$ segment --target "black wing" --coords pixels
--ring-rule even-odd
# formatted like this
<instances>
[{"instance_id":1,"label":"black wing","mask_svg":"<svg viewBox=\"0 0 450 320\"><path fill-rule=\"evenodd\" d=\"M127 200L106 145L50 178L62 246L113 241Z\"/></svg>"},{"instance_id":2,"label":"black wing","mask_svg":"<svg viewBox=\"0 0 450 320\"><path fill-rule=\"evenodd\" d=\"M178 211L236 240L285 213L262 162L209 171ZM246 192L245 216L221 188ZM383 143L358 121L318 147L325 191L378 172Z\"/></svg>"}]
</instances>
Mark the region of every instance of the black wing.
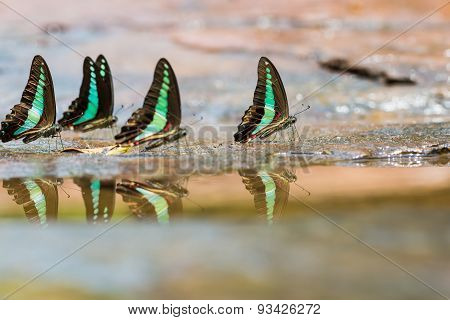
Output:
<instances>
[{"instance_id":1,"label":"black wing","mask_svg":"<svg viewBox=\"0 0 450 320\"><path fill-rule=\"evenodd\" d=\"M138 219L148 220L155 220L161 223L168 223L171 217L175 216L181 213L183 209L181 199L182 195L170 192L172 186L164 186L164 188L159 188L158 184L154 184L150 182L146 183L142 183L128 180L124 180L117 185L117 192L122 195L123 199L129 206L132 212Z\"/></svg>"},{"instance_id":2,"label":"black wing","mask_svg":"<svg viewBox=\"0 0 450 320\"><path fill-rule=\"evenodd\" d=\"M68 111L64 112L63 118L58 121L64 127L72 127L76 130L82 130L87 125L93 122L110 117L113 112L113 86L112 77L108 62L103 55L99 55L95 63L90 57L86 57L83 64L83 78L78 97L70 105Z\"/></svg>"},{"instance_id":3,"label":"black wing","mask_svg":"<svg viewBox=\"0 0 450 320\"><path fill-rule=\"evenodd\" d=\"M68 111L63 112L63 116L58 122L61 126L66 127L72 125L76 121L83 115L87 108L90 85L91 81L95 81L91 74L96 72L90 68L94 68L94 63L90 57L85 57L83 65L83 77L81 86L79 92L79 96L70 104Z\"/></svg>"},{"instance_id":4,"label":"black wing","mask_svg":"<svg viewBox=\"0 0 450 320\"><path fill-rule=\"evenodd\" d=\"M105 118L112 116L114 109L114 91L112 75L109 65L106 59L103 55L99 55L97 58L95 63L96 67L97 81L99 97L100 105L98 115L96 119Z\"/></svg>"},{"instance_id":5,"label":"black wing","mask_svg":"<svg viewBox=\"0 0 450 320\"><path fill-rule=\"evenodd\" d=\"M8 194L12 196L14 201L19 205L23 206L26 216L30 222L46 225L52 220L56 220L58 211L58 197L57 186L49 180L37 179L12 179L3 181L3 187L7 189Z\"/></svg>"},{"instance_id":6,"label":"black wing","mask_svg":"<svg viewBox=\"0 0 450 320\"><path fill-rule=\"evenodd\" d=\"M116 181L113 179L109 180L85 178L78 178L73 181L81 188L83 199L85 204L87 221L94 224L103 223L108 223L111 219L114 213L115 201Z\"/></svg>"},{"instance_id":7,"label":"black wing","mask_svg":"<svg viewBox=\"0 0 450 320\"><path fill-rule=\"evenodd\" d=\"M11 113L7 115L5 120L1 124L0 136L3 143L16 139L24 138L22 142L27 143L37 139L41 136L41 132L49 128L55 123L56 111L56 107L53 83L50 71L44 59L39 55L34 57L31 67L28 81L22 95L21 101L11 109Z\"/></svg>"},{"instance_id":8,"label":"black wing","mask_svg":"<svg viewBox=\"0 0 450 320\"><path fill-rule=\"evenodd\" d=\"M286 93L280 76L277 70L271 61L265 57L261 57L258 66L258 79L256 88L254 94L253 105L248 108L243 117L241 122L238 127L238 131L234 136L236 142L246 142L251 137L255 137L267 126L271 124L285 119L289 117L288 103Z\"/></svg>"},{"instance_id":9,"label":"black wing","mask_svg":"<svg viewBox=\"0 0 450 320\"><path fill-rule=\"evenodd\" d=\"M281 216L283 212L289 196L289 180L278 174L265 171L257 171L253 170L243 171L242 169L239 173L247 190L254 196L254 201L255 207L258 213L265 216L270 225L273 221L273 220Z\"/></svg>"},{"instance_id":10,"label":"black wing","mask_svg":"<svg viewBox=\"0 0 450 320\"><path fill-rule=\"evenodd\" d=\"M121 132L115 137L117 143L122 144L137 145L142 142L150 140L156 135L162 132L167 132L180 126L181 120L181 107L179 90L175 73L167 60L163 58L159 60L155 69L153 82L145 98L143 106L132 114L125 125L121 128Z\"/></svg>"}]
</instances>

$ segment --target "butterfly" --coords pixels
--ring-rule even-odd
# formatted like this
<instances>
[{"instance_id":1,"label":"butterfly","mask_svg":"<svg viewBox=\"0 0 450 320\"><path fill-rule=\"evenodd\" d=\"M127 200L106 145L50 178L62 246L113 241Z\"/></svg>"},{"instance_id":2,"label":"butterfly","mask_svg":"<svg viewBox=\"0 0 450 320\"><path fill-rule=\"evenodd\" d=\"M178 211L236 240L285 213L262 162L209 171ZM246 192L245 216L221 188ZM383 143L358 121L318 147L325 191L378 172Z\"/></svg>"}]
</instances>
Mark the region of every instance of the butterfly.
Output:
<instances>
[{"instance_id":1,"label":"butterfly","mask_svg":"<svg viewBox=\"0 0 450 320\"><path fill-rule=\"evenodd\" d=\"M176 183L153 180L148 180L144 183L128 180L124 180L117 185L117 192L122 195L123 199L129 206L133 214L140 219L150 219L155 218L159 223L164 224L169 222L170 218L181 213L183 211L181 198L188 195L188 191Z\"/></svg>"},{"instance_id":2,"label":"butterfly","mask_svg":"<svg viewBox=\"0 0 450 320\"><path fill-rule=\"evenodd\" d=\"M113 116L114 102L113 82L110 68L106 59L103 55L99 55L95 62L89 57L85 57L83 65L83 78L78 97L72 101L67 111L64 112L62 118L57 122L64 128L69 128L78 131L85 132L101 128L111 127L117 121L117 117Z\"/></svg>"},{"instance_id":3,"label":"butterfly","mask_svg":"<svg viewBox=\"0 0 450 320\"><path fill-rule=\"evenodd\" d=\"M155 69L153 81L149 90L144 100L143 106L132 114L125 125L121 128L121 132L115 136L116 142L118 146L135 146L145 144L147 150L178 140L182 137L186 136L187 132L184 128L180 128L181 118L181 110L180 95L176 77L174 72L168 61L163 58L158 61Z\"/></svg>"},{"instance_id":4,"label":"butterfly","mask_svg":"<svg viewBox=\"0 0 450 320\"><path fill-rule=\"evenodd\" d=\"M1 124L0 137L2 142L6 142L23 138L23 143L29 143L41 137L54 137L61 131L61 127L55 123L56 117L56 107L53 83L50 71L45 61L41 56L38 55L33 58L28 81L22 95L21 101L11 109L11 113L7 115L5 120Z\"/></svg>"},{"instance_id":5,"label":"butterfly","mask_svg":"<svg viewBox=\"0 0 450 320\"><path fill-rule=\"evenodd\" d=\"M265 139L274 133L285 129L293 125L296 121L296 116L289 116L289 110L287 96L280 76L277 70L271 61L265 57L261 57L258 66L258 79L256 88L254 94L253 105L249 107L242 118L242 122L238 125L238 131L234 135L235 142L245 143L257 139Z\"/></svg>"},{"instance_id":6,"label":"butterfly","mask_svg":"<svg viewBox=\"0 0 450 320\"><path fill-rule=\"evenodd\" d=\"M265 170L240 170L239 173L246 188L254 197L254 202L257 212L265 216L268 224L272 224L274 219L275 218L280 216L284 210L289 196L289 183L297 181L295 174L285 169L280 171L274 171L270 172Z\"/></svg>"},{"instance_id":7,"label":"butterfly","mask_svg":"<svg viewBox=\"0 0 450 320\"><path fill-rule=\"evenodd\" d=\"M26 216L30 222L39 224L46 227L51 220L56 220L58 211L58 195L57 186L58 184L51 180L45 179L21 179L15 178L13 179L3 181L3 187L7 190L8 194L13 196L13 200L19 205L23 206Z\"/></svg>"},{"instance_id":8,"label":"butterfly","mask_svg":"<svg viewBox=\"0 0 450 320\"><path fill-rule=\"evenodd\" d=\"M78 178L73 180L81 189L84 202L86 209L86 213L87 221L92 224L107 223L110 221L114 212L115 202L116 183L115 179L110 179Z\"/></svg>"}]
</instances>

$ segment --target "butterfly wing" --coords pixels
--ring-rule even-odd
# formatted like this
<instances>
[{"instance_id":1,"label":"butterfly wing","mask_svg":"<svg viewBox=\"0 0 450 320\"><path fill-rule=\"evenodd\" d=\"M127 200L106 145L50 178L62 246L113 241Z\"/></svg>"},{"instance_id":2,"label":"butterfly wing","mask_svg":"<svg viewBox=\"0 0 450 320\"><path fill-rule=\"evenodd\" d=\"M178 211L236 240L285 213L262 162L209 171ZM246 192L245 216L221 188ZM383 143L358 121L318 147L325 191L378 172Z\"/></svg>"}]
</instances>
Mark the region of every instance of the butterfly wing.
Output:
<instances>
[{"instance_id":1,"label":"butterfly wing","mask_svg":"<svg viewBox=\"0 0 450 320\"><path fill-rule=\"evenodd\" d=\"M289 198L290 186L289 181L278 175L271 175L271 177L274 182L276 186L275 196L276 202L275 200L274 212L273 217L277 218L281 217L286 207Z\"/></svg>"},{"instance_id":2,"label":"butterfly wing","mask_svg":"<svg viewBox=\"0 0 450 320\"><path fill-rule=\"evenodd\" d=\"M243 117L241 122L238 127L238 131L234 136L236 142L245 142L262 134L268 128L288 118L289 115L287 97L281 78L277 70L271 61L265 57L261 57L258 66L258 79L256 88L254 94L253 105L248 108Z\"/></svg>"},{"instance_id":3,"label":"butterfly wing","mask_svg":"<svg viewBox=\"0 0 450 320\"><path fill-rule=\"evenodd\" d=\"M1 124L0 136L3 143L16 139L24 138L24 143L28 143L40 137L42 132L50 127L55 123L56 111L56 107L53 83L50 71L44 59L40 56L35 56L32 63L28 81L22 95L21 101L11 109L11 113L7 115L5 120Z\"/></svg>"},{"instance_id":4,"label":"butterfly wing","mask_svg":"<svg viewBox=\"0 0 450 320\"><path fill-rule=\"evenodd\" d=\"M94 63L90 57L85 57L83 64L83 77L79 92L79 96L71 103L68 110L63 113L63 116L58 122L61 126L66 127L72 126L75 122L79 120L85 113L87 109L90 102L91 109L95 109L97 102L95 95L96 90L95 71ZM91 102L89 100L90 92L92 89L92 93L91 98Z\"/></svg>"},{"instance_id":5,"label":"butterfly wing","mask_svg":"<svg viewBox=\"0 0 450 320\"><path fill-rule=\"evenodd\" d=\"M179 127L181 120L181 108L179 91L176 77L174 72L168 61L163 58L159 60L155 69L153 81L144 101L143 107L134 112L125 125L121 128L121 132L115 137L117 143L121 145L137 145L150 140L159 139L164 136L170 131Z\"/></svg>"},{"instance_id":6,"label":"butterfly wing","mask_svg":"<svg viewBox=\"0 0 450 320\"><path fill-rule=\"evenodd\" d=\"M181 212L182 210L182 205L180 197L174 196L167 193L165 188L161 189L155 188L154 184L141 183L127 180L123 180L117 187L117 192L122 195L123 199L129 206L133 214L140 219L152 219L156 218L157 222L163 224L168 223L171 217Z\"/></svg>"},{"instance_id":7,"label":"butterfly wing","mask_svg":"<svg viewBox=\"0 0 450 320\"><path fill-rule=\"evenodd\" d=\"M3 187L7 190L8 194L12 196L14 201L19 205L23 206L26 216L30 222L43 225L47 225L49 221L56 220L58 209L58 197L57 186L49 180L37 179L11 179L3 181Z\"/></svg>"},{"instance_id":8,"label":"butterfly wing","mask_svg":"<svg viewBox=\"0 0 450 320\"><path fill-rule=\"evenodd\" d=\"M106 118L112 116L114 107L114 96L112 74L108 63L106 59L103 55L99 55L96 60L95 64L96 68L96 75L98 91L99 101L99 111L95 120Z\"/></svg>"},{"instance_id":9,"label":"butterfly wing","mask_svg":"<svg viewBox=\"0 0 450 320\"><path fill-rule=\"evenodd\" d=\"M114 102L112 77L109 65L106 59L103 55L99 55L95 63L90 57L86 57L83 64L83 78L78 98L74 100L70 106L68 111L64 112L63 118L58 121L64 127L68 127L73 126L75 130L82 130L87 125L93 122L112 116Z\"/></svg>"},{"instance_id":10,"label":"butterfly wing","mask_svg":"<svg viewBox=\"0 0 450 320\"><path fill-rule=\"evenodd\" d=\"M83 199L85 204L87 221L90 223L96 224L101 222L106 223L110 221L114 212L115 202L115 196L116 184L115 180L108 180L84 178L78 178L73 181L81 188Z\"/></svg>"},{"instance_id":11,"label":"butterfly wing","mask_svg":"<svg viewBox=\"0 0 450 320\"><path fill-rule=\"evenodd\" d=\"M273 223L274 218L279 217L282 213L286 204L289 194L289 182L278 175L270 173L266 171L253 171L255 170L245 171L240 170L239 173L247 190L254 196L254 204L258 213L265 216L269 224Z\"/></svg>"}]
</instances>

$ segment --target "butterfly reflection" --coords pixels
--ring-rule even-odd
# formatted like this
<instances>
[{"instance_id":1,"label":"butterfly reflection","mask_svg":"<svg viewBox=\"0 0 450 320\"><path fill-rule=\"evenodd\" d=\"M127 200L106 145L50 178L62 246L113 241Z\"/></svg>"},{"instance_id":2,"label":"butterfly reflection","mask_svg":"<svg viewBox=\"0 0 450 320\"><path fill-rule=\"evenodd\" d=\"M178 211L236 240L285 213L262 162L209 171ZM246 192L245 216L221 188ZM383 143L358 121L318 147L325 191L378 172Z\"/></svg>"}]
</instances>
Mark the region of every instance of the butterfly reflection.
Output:
<instances>
[{"instance_id":1,"label":"butterfly reflection","mask_svg":"<svg viewBox=\"0 0 450 320\"><path fill-rule=\"evenodd\" d=\"M27 219L32 223L36 223L46 227L50 221L57 219L58 207L58 192L57 187L61 182L60 180L42 179L15 179L3 180L3 186L12 197L17 204L23 206Z\"/></svg>"},{"instance_id":2,"label":"butterfly reflection","mask_svg":"<svg viewBox=\"0 0 450 320\"><path fill-rule=\"evenodd\" d=\"M296 175L289 170L285 169L281 170L275 171L258 170L239 170L239 173L246 188L254 197L254 202L257 213L265 216L268 224L272 224L275 219L281 216L288 201L289 195L290 183L296 181Z\"/></svg>"},{"instance_id":3,"label":"butterfly reflection","mask_svg":"<svg viewBox=\"0 0 450 320\"><path fill-rule=\"evenodd\" d=\"M107 180L92 178L78 178L73 181L81 188L84 202L86 209L86 214L87 222L92 224L109 223L114 212L115 202L116 183L115 179L105 179Z\"/></svg>"},{"instance_id":4,"label":"butterfly reflection","mask_svg":"<svg viewBox=\"0 0 450 320\"><path fill-rule=\"evenodd\" d=\"M128 204L133 214L140 220L155 220L161 224L169 223L170 219L174 216L181 214L183 210L182 202L181 198L188 195L188 191L177 183L172 181L154 180L147 180L143 183L135 181L123 180L117 186L117 192L122 195L124 202Z\"/></svg>"}]
</instances>

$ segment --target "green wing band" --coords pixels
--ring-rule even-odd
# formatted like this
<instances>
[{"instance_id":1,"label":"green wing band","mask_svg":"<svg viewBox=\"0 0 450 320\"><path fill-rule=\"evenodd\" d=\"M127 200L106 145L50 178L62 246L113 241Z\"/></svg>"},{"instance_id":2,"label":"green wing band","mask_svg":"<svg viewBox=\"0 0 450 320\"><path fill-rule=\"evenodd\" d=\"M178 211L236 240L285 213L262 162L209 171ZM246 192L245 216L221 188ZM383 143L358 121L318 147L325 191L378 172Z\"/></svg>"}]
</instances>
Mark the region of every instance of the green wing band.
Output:
<instances>
[{"instance_id":1,"label":"green wing band","mask_svg":"<svg viewBox=\"0 0 450 320\"><path fill-rule=\"evenodd\" d=\"M25 186L29 192L31 201L33 201L35 207L38 213L38 217L40 224L44 225L45 224L47 223L46 210L46 201L45 196L40 187L32 180L28 180L24 182Z\"/></svg>"},{"instance_id":2,"label":"green wing band","mask_svg":"<svg viewBox=\"0 0 450 320\"><path fill-rule=\"evenodd\" d=\"M98 219L99 209L100 188L100 180L93 180L90 185L91 195L93 207L93 215L92 220L93 218L94 222Z\"/></svg>"},{"instance_id":3,"label":"green wing band","mask_svg":"<svg viewBox=\"0 0 450 320\"><path fill-rule=\"evenodd\" d=\"M78 125L91 120L95 119L99 109L99 101L95 70L93 65L91 65L90 70L90 82L88 100L88 104L86 109L83 115L72 124Z\"/></svg>"},{"instance_id":4,"label":"green wing band","mask_svg":"<svg viewBox=\"0 0 450 320\"><path fill-rule=\"evenodd\" d=\"M45 104L44 90L46 77L45 76L43 67L41 67L40 72L39 80L36 88L36 92L32 103L32 107L30 108L26 119L22 126L17 129L12 135L16 136L26 131L34 128L39 122L42 116Z\"/></svg>"},{"instance_id":5,"label":"green wing band","mask_svg":"<svg viewBox=\"0 0 450 320\"><path fill-rule=\"evenodd\" d=\"M147 201L155 208L156 215L157 217L157 221L162 224L165 224L169 222L169 215L168 210L169 206L166 200L161 196L145 189L140 188L136 188L137 191L142 194Z\"/></svg>"},{"instance_id":6,"label":"green wing band","mask_svg":"<svg viewBox=\"0 0 450 320\"><path fill-rule=\"evenodd\" d=\"M264 114L260 122L257 126L253 131L252 134L255 134L261 130L266 126L272 122L275 116L275 100L271 78L272 80L272 76L270 73L270 69L266 67L266 88L265 99Z\"/></svg>"},{"instance_id":7,"label":"green wing band","mask_svg":"<svg viewBox=\"0 0 450 320\"><path fill-rule=\"evenodd\" d=\"M165 70L163 72L163 79L161 87L155 108L155 112L152 120L146 127L141 134L138 135L133 141L138 141L146 138L164 129L167 123L168 103L168 96L170 88L169 86L170 84L168 65L164 65Z\"/></svg>"},{"instance_id":8,"label":"green wing band","mask_svg":"<svg viewBox=\"0 0 450 320\"><path fill-rule=\"evenodd\" d=\"M267 173L268 172L263 171L258 174L261 179L263 183L265 188L266 212L267 221L270 225L271 224L273 223L273 219L274 209L276 197L276 185L274 181Z\"/></svg>"},{"instance_id":9,"label":"green wing band","mask_svg":"<svg viewBox=\"0 0 450 320\"><path fill-rule=\"evenodd\" d=\"M102 78L105 78L106 74L105 70L106 68L105 63L106 63L105 59L102 59L101 62L102 63L100 69L101 67L100 74Z\"/></svg>"}]
</instances>

